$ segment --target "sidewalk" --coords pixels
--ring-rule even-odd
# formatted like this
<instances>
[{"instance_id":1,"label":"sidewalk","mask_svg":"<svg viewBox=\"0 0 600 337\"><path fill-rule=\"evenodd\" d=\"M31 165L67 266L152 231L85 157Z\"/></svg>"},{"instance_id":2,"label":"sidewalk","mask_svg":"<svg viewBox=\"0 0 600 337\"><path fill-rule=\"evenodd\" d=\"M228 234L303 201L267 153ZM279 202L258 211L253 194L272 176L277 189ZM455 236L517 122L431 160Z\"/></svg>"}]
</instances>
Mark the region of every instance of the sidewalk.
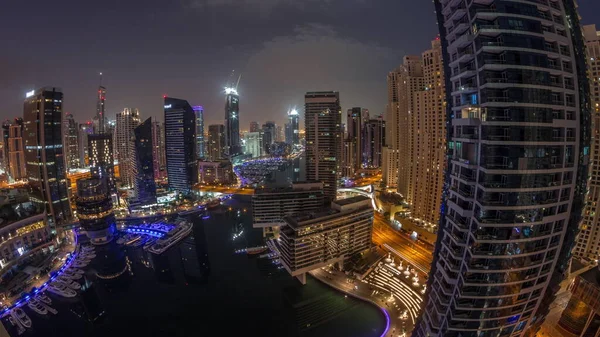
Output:
<instances>
[{"instance_id":1,"label":"sidewalk","mask_svg":"<svg viewBox=\"0 0 600 337\"><path fill-rule=\"evenodd\" d=\"M351 283L347 282L348 276L339 271L332 271L331 273L322 269L319 269L308 272L318 280L340 291L364 301L370 302L380 308L386 317L387 325L384 332L381 337L403 336L404 331L408 337L413 328L412 324L406 320L399 319L405 308L397 308L390 305L387 298L380 294L376 295L372 295L373 291L369 284L358 281Z\"/></svg>"}]
</instances>

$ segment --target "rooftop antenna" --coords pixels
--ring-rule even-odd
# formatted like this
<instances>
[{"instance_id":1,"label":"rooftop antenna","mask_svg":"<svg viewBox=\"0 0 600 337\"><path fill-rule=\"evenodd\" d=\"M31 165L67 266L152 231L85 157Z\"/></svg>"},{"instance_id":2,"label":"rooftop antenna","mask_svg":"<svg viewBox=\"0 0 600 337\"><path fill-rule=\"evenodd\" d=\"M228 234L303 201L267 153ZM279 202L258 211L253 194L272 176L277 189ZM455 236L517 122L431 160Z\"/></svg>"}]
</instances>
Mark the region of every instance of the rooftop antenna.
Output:
<instances>
[{"instance_id":1,"label":"rooftop antenna","mask_svg":"<svg viewBox=\"0 0 600 337\"><path fill-rule=\"evenodd\" d=\"M103 73L101 72L99 73L100 79L99 87L100 86L102 86Z\"/></svg>"},{"instance_id":2,"label":"rooftop antenna","mask_svg":"<svg viewBox=\"0 0 600 337\"><path fill-rule=\"evenodd\" d=\"M237 81L235 88L236 92L237 91L242 75L243 74L240 74Z\"/></svg>"}]
</instances>

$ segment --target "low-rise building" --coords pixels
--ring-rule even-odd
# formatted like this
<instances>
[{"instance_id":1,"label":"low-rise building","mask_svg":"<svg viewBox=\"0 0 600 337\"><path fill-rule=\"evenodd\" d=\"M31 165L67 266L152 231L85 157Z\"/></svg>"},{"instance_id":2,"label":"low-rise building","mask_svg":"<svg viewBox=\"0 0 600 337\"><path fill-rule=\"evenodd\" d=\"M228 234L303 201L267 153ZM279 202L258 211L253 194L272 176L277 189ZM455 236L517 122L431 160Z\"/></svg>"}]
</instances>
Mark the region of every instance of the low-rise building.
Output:
<instances>
[{"instance_id":1,"label":"low-rise building","mask_svg":"<svg viewBox=\"0 0 600 337\"><path fill-rule=\"evenodd\" d=\"M28 207L23 204L10 205L10 209L6 205L2 207L0 217L0 269L15 261L20 257L37 248L50 243L52 238L51 231L47 220L47 216L43 209L36 209L30 202Z\"/></svg>"},{"instance_id":2,"label":"low-rise building","mask_svg":"<svg viewBox=\"0 0 600 337\"><path fill-rule=\"evenodd\" d=\"M316 211L324 206L323 186L323 182L295 182L290 187L278 188L270 188L256 189L252 198L253 220L253 228L262 228L265 236L269 234L276 234L280 225L284 225L283 217L298 214L298 213Z\"/></svg>"},{"instance_id":3,"label":"low-rise building","mask_svg":"<svg viewBox=\"0 0 600 337\"><path fill-rule=\"evenodd\" d=\"M235 175L233 171L232 163L228 160L222 160L218 161L198 161L198 182L205 184L230 184L235 182Z\"/></svg>"},{"instance_id":4,"label":"low-rise building","mask_svg":"<svg viewBox=\"0 0 600 337\"><path fill-rule=\"evenodd\" d=\"M370 247L373 227L373 210L370 198L362 196L357 196L351 198L333 201L330 208L312 212L304 212L300 215L283 217L285 224L281 228L280 237L277 242L282 264L291 275L296 277L304 284L306 280L306 272L335 263L342 262L347 258Z\"/></svg>"}]
</instances>

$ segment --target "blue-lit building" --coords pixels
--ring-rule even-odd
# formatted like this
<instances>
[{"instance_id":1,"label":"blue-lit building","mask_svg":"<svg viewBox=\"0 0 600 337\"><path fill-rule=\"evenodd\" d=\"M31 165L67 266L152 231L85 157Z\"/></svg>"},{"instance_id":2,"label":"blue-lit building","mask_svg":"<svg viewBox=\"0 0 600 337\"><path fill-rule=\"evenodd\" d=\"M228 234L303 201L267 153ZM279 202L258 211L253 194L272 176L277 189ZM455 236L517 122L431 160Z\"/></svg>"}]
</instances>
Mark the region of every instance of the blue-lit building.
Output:
<instances>
[{"instance_id":1,"label":"blue-lit building","mask_svg":"<svg viewBox=\"0 0 600 337\"><path fill-rule=\"evenodd\" d=\"M70 204L65 165L65 158L63 150L62 117L63 113L62 108L63 94L59 88L51 87L46 87L27 93L24 105L24 112L23 119L24 125L23 140L25 151L26 170L30 188L30 200L34 203L43 206L47 213L52 226L59 225L73 218Z\"/></svg>"},{"instance_id":2,"label":"blue-lit building","mask_svg":"<svg viewBox=\"0 0 600 337\"><path fill-rule=\"evenodd\" d=\"M169 97L164 97L165 140L166 162L167 168L168 184L170 189L186 195L190 193L193 184L197 181L196 146L195 131L196 133L195 121L196 117L192 106L185 100Z\"/></svg>"},{"instance_id":3,"label":"blue-lit building","mask_svg":"<svg viewBox=\"0 0 600 337\"><path fill-rule=\"evenodd\" d=\"M439 232L422 312L413 334L417 337L459 337L534 336L544 321L567 270L585 202L589 157L591 116L584 41L574 0L503 1L499 0L435 0L445 67L447 113L449 129L448 142L448 164Z\"/></svg>"},{"instance_id":4,"label":"blue-lit building","mask_svg":"<svg viewBox=\"0 0 600 337\"><path fill-rule=\"evenodd\" d=\"M240 140L239 119L239 96L236 89L231 88L227 88L226 91L225 120L225 156L231 160L235 156L242 154L242 149Z\"/></svg>"},{"instance_id":5,"label":"blue-lit building","mask_svg":"<svg viewBox=\"0 0 600 337\"><path fill-rule=\"evenodd\" d=\"M192 106L195 113L196 123L195 135L196 141L196 152L198 160L205 157L205 146L204 131L204 127L203 106Z\"/></svg>"},{"instance_id":6,"label":"blue-lit building","mask_svg":"<svg viewBox=\"0 0 600 337\"><path fill-rule=\"evenodd\" d=\"M135 179L134 183L135 199L135 204L142 205L156 204L156 186L154 178L154 163L152 133L152 119L149 118L134 129L135 167Z\"/></svg>"},{"instance_id":7,"label":"blue-lit building","mask_svg":"<svg viewBox=\"0 0 600 337\"><path fill-rule=\"evenodd\" d=\"M113 206L108 181L108 177L104 176L77 180L77 196L76 200L77 214L80 224L92 244L98 245L108 243L113 239L116 232L116 220L113 211Z\"/></svg>"}]
</instances>

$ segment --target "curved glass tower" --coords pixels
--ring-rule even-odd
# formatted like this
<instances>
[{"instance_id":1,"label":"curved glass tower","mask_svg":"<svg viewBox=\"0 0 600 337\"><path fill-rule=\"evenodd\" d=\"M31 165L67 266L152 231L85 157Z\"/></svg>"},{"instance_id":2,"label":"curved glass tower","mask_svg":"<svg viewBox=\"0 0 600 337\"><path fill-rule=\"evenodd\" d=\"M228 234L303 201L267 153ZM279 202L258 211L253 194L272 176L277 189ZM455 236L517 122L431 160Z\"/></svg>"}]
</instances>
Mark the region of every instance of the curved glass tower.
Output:
<instances>
[{"instance_id":1,"label":"curved glass tower","mask_svg":"<svg viewBox=\"0 0 600 337\"><path fill-rule=\"evenodd\" d=\"M76 202L77 210L77 215L80 221L81 226L85 231L92 244L98 245L107 243L111 241L116 231L115 216L113 212L113 208L108 181L108 177L104 176L95 178L81 179L77 181L77 198Z\"/></svg>"},{"instance_id":2,"label":"curved glass tower","mask_svg":"<svg viewBox=\"0 0 600 337\"><path fill-rule=\"evenodd\" d=\"M544 319L566 269L581 216L586 188L590 134L589 86L586 77L584 45L573 0L435 0L445 61L449 130L449 159L446 184L446 198L423 313L412 336L533 336Z\"/></svg>"}]
</instances>

